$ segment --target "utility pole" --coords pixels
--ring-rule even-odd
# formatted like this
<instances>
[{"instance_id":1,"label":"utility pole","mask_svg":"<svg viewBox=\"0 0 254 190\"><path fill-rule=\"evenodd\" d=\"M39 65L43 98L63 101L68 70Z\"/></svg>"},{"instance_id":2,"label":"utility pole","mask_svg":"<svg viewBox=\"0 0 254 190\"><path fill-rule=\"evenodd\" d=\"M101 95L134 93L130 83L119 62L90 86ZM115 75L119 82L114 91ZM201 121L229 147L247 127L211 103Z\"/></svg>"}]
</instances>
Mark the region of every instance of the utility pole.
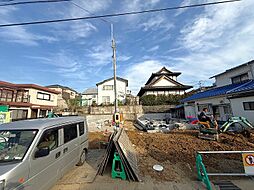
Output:
<instances>
[{"instance_id":1,"label":"utility pole","mask_svg":"<svg viewBox=\"0 0 254 190\"><path fill-rule=\"evenodd\" d=\"M114 113L117 113L118 111L118 106L117 91L117 86L116 82L117 84L116 68L116 45L113 33L114 32L113 28L113 24L111 22L111 32L112 46L113 54L112 58L113 66L114 82L114 93L115 97L114 104Z\"/></svg>"}]
</instances>

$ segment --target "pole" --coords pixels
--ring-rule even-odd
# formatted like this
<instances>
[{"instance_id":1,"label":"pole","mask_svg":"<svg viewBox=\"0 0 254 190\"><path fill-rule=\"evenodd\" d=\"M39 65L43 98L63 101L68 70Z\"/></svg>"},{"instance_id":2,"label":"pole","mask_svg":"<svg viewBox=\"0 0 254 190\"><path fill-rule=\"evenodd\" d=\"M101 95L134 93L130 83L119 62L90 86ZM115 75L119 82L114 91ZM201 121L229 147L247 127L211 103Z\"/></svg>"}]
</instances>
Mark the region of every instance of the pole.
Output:
<instances>
[{"instance_id":1,"label":"pole","mask_svg":"<svg viewBox=\"0 0 254 190\"><path fill-rule=\"evenodd\" d=\"M113 54L112 58L113 62L113 66L114 80L114 96L115 94L114 109L115 113L117 113L118 109L118 104L117 93L116 80L117 82L116 71L116 45L113 33L113 25L111 22L111 32L112 46Z\"/></svg>"}]
</instances>

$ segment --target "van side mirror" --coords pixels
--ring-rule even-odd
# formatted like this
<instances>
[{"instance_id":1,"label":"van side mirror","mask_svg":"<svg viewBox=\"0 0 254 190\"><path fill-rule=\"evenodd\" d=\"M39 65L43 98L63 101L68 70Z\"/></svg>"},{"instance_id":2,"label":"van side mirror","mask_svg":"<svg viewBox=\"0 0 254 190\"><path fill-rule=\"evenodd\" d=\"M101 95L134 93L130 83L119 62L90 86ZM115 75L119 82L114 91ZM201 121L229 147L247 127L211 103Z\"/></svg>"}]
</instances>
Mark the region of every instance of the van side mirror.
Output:
<instances>
[{"instance_id":1,"label":"van side mirror","mask_svg":"<svg viewBox=\"0 0 254 190\"><path fill-rule=\"evenodd\" d=\"M35 153L35 158L44 157L48 155L49 155L50 151L49 147L41 147L43 148L39 148Z\"/></svg>"}]
</instances>

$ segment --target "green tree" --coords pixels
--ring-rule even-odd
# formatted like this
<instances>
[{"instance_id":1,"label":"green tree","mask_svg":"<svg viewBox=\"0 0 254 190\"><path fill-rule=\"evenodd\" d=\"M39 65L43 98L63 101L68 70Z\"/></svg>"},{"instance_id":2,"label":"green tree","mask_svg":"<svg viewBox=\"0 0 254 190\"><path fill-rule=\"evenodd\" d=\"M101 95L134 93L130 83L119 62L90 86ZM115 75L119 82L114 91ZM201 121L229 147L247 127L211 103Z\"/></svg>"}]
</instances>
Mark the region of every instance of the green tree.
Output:
<instances>
[{"instance_id":1,"label":"green tree","mask_svg":"<svg viewBox=\"0 0 254 190\"><path fill-rule=\"evenodd\" d=\"M78 98L74 98L76 99L70 99L66 100L68 107L69 111L76 112L76 111L80 106L80 99Z\"/></svg>"}]
</instances>

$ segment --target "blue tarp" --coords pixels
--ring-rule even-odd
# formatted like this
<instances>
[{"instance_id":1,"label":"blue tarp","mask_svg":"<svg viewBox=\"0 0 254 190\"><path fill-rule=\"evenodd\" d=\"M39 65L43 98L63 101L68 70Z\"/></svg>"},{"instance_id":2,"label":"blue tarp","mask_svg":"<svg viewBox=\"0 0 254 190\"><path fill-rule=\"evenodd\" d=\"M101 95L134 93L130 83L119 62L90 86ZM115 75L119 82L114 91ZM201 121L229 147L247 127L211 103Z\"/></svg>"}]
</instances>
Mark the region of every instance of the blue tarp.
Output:
<instances>
[{"instance_id":1,"label":"blue tarp","mask_svg":"<svg viewBox=\"0 0 254 190\"><path fill-rule=\"evenodd\" d=\"M242 83L234 84L224 86L215 88L202 92L197 93L189 97L182 100L181 102L185 102L194 100L198 99L211 97L223 95L234 93L242 92L245 91L254 90L254 80L250 80Z\"/></svg>"}]
</instances>

